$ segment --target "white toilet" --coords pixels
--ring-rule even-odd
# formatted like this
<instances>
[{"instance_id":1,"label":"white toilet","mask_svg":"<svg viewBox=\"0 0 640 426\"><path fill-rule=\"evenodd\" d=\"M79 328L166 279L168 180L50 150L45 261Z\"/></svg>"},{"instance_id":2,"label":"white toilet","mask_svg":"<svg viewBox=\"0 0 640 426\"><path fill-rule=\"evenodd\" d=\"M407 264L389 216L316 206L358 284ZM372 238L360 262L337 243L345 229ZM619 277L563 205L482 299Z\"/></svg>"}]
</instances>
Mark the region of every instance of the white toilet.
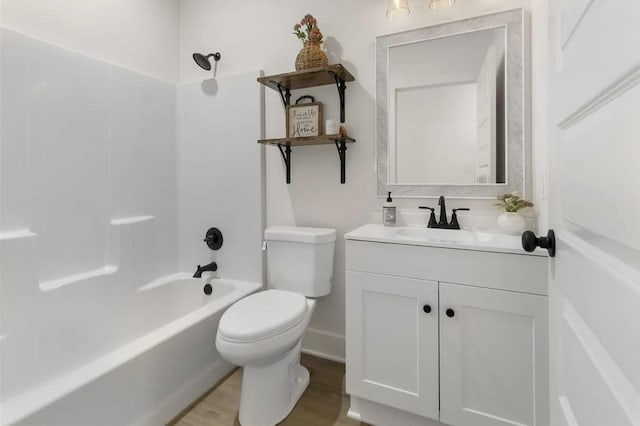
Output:
<instances>
[{"instance_id":1,"label":"white toilet","mask_svg":"<svg viewBox=\"0 0 640 426\"><path fill-rule=\"evenodd\" d=\"M309 372L299 362L302 338L316 305L315 298L327 295L331 291L336 233L334 229L280 226L265 229L269 289L249 296L235 303L223 315L219 324L216 340L216 346L223 359L244 368L242 381L239 420L243 426L273 426L285 418L291 411L309 383Z\"/></svg>"}]
</instances>

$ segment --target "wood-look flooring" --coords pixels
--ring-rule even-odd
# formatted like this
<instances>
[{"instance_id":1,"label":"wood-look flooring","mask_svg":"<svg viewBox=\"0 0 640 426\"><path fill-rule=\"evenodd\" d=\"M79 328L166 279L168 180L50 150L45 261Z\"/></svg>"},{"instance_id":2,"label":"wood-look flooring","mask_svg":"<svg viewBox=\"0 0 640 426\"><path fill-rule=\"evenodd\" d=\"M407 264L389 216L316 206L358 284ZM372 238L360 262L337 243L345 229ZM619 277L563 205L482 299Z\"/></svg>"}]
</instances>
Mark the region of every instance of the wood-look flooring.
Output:
<instances>
[{"instance_id":1,"label":"wood-look flooring","mask_svg":"<svg viewBox=\"0 0 640 426\"><path fill-rule=\"evenodd\" d=\"M310 384L291 413L280 425L287 426L331 426L366 425L345 417L349 404L349 396L345 393L344 384L344 365L339 363L303 354L300 361L310 371ZM237 369L185 412L171 422L170 426L239 426L238 411L240 398L241 374L242 369Z\"/></svg>"}]
</instances>

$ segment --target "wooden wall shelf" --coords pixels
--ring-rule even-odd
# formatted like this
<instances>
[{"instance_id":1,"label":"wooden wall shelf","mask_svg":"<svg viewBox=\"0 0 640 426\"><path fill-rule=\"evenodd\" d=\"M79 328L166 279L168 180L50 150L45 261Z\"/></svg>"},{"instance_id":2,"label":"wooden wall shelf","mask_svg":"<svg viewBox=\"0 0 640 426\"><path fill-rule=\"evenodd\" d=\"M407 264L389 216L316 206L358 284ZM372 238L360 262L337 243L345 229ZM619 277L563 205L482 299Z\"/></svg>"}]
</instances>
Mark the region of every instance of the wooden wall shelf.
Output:
<instances>
[{"instance_id":1,"label":"wooden wall shelf","mask_svg":"<svg viewBox=\"0 0 640 426\"><path fill-rule=\"evenodd\" d=\"M277 145L300 146L320 145L329 144L333 144L336 142L342 142L351 143L355 142L355 139L348 137L342 137L338 134L334 135L325 135L309 137L284 138L274 139L266 139L258 140L258 143L268 145Z\"/></svg>"},{"instance_id":2,"label":"wooden wall shelf","mask_svg":"<svg viewBox=\"0 0 640 426\"><path fill-rule=\"evenodd\" d=\"M285 106L291 105L291 90L335 84L338 90L340 105L340 122L345 123L345 102L346 82L355 80L352 74L341 64L336 64L325 67L308 69L288 73L259 77L257 81L269 88L278 91ZM335 144L339 154L341 174L340 180L343 185L346 181L346 175L345 170L347 143L353 143L356 139L336 135L322 135L313 137L266 139L258 140L259 144L277 146L282 154L286 169L286 183L290 184L291 160L291 146L303 146Z\"/></svg>"},{"instance_id":3,"label":"wooden wall shelf","mask_svg":"<svg viewBox=\"0 0 640 426\"><path fill-rule=\"evenodd\" d=\"M274 90L278 91L282 88L286 88L290 90L294 90L311 87L316 87L331 84L335 84L337 78L345 82L354 81L353 75L340 64L326 66L325 67L308 69L304 70L287 73L261 77L260 76L257 80L264 85Z\"/></svg>"}]
</instances>

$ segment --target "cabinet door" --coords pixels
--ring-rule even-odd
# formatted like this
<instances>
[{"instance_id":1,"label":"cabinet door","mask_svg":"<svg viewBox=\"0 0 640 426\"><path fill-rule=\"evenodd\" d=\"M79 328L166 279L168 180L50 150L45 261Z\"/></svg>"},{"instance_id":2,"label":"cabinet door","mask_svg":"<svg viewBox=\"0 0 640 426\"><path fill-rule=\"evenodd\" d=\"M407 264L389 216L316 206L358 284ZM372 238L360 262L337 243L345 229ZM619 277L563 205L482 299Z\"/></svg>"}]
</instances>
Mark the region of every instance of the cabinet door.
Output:
<instances>
[{"instance_id":1,"label":"cabinet door","mask_svg":"<svg viewBox=\"0 0 640 426\"><path fill-rule=\"evenodd\" d=\"M351 271L347 271L346 296L346 380L347 392L353 395L419 415L438 419L438 291L436 282ZM427 314L424 307L428 305L431 310Z\"/></svg>"},{"instance_id":2,"label":"cabinet door","mask_svg":"<svg viewBox=\"0 0 640 426\"><path fill-rule=\"evenodd\" d=\"M454 426L465 426L548 425L548 405L547 298L543 296L451 284L440 283L440 315L441 421Z\"/></svg>"}]
</instances>

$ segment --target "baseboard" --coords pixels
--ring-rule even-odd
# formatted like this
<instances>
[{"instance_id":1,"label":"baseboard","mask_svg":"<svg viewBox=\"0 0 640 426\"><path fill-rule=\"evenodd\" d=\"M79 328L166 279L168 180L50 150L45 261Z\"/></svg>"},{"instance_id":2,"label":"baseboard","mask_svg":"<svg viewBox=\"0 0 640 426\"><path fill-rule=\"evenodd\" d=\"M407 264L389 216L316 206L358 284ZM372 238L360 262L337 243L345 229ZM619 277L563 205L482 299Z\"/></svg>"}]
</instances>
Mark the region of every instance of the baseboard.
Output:
<instances>
[{"instance_id":1,"label":"baseboard","mask_svg":"<svg viewBox=\"0 0 640 426\"><path fill-rule=\"evenodd\" d=\"M235 367L221 359L219 359L203 370L197 375L174 391L162 401L157 406L153 411L149 413L140 421L136 424L142 426L150 426L162 424L166 424L173 419L192 403L208 391L222 379L228 375Z\"/></svg>"},{"instance_id":2,"label":"baseboard","mask_svg":"<svg viewBox=\"0 0 640 426\"><path fill-rule=\"evenodd\" d=\"M307 330L302 342L302 352L311 355L330 360L342 363L345 363L345 337L337 334L311 328Z\"/></svg>"}]
</instances>

